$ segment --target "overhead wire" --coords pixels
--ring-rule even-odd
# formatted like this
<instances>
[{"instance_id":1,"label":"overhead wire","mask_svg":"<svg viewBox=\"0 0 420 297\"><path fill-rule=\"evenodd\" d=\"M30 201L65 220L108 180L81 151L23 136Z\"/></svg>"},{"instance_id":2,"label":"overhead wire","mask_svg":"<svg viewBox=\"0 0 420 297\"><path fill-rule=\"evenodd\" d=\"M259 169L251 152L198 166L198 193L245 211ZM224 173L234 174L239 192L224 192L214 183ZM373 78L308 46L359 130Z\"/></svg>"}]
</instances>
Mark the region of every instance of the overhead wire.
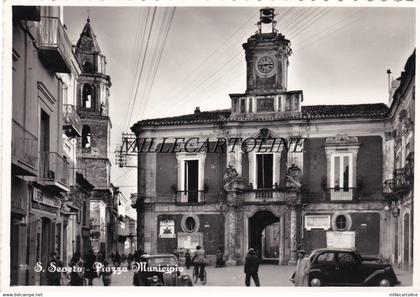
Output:
<instances>
[{"instance_id":1,"label":"overhead wire","mask_svg":"<svg viewBox=\"0 0 420 297\"><path fill-rule=\"evenodd\" d=\"M145 100L143 105L141 106L143 107L138 115L141 118L147 106L150 96L151 91L153 88L156 76L159 69L160 64L164 51L165 50L168 37L172 23L174 16L176 7L172 7L174 8L169 8L169 9L173 10L168 12L169 16L168 15L169 19L167 25L165 25L163 31L164 37L161 45L159 49L158 54L157 60L150 84L150 85L145 96Z\"/></svg>"}]
</instances>

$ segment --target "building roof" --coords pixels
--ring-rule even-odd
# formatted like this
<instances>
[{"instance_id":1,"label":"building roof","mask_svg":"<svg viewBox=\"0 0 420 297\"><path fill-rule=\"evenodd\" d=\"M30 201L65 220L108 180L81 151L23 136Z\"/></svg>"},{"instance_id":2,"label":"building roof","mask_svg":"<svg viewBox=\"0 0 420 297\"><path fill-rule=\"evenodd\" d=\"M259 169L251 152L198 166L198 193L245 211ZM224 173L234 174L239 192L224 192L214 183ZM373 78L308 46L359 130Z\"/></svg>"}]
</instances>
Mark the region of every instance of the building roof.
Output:
<instances>
[{"instance_id":1,"label":"building roof","mask_svg":"<svg viewBox=\"0 0 420 297\"><path fill-rule=\"evenodd\" d=\"M177 125L200 124L215 124L227 122L258 121L268 121L310 119L326 119L349 118L382 118L386 117L389 109L384 103L377 103L375 104L338 105L320 105L302 106L302 112L282 115L276 114L271 115L263 114L261 116L247 117L240 118L239 114L236 118L230 118L231 110L227 109L210 111L206 111L190 114L171 117L148 119L137 122L132 128L133 132L137 127L148 126L162 126Z\"/></svg>"},{"instance_id":2,"label":"building roof","mask_svg":"<svg viewBox=\"0 0 420 297\"><path fill-rule=\"evenodd\" d=\"M93 31L92 27L90 23L90 19L88 18L86 23L81 33L78 41L76 47L76 52L79 53L100 53L101 51L95 35Z\"/></svg>"}]
</instances>

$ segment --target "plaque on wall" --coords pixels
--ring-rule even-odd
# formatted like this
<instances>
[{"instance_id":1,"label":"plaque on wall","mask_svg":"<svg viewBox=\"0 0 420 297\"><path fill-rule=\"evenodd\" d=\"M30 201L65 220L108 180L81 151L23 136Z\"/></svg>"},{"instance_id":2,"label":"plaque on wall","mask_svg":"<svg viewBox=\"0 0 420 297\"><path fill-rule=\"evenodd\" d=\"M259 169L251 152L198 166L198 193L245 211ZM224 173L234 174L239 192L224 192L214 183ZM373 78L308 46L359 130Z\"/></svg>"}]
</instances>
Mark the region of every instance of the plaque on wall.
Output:
<instances>
[{"instance_id":1,"label":"plaque on wall","mask_svg":"<svg viewBox=\"0 0 420 297\"><path fill-rule=\"evenodd\" d=\"M202 233L184 233L178 232L178 243L177 245L178 249L182 250L186 250L195 251L195 250L198 245L202 246Z\"/></svg>"},{"instance_id":2,"label":"plaque on wall","mask_svg":"<svg viewBox=\"0 0 420 297\"><path fill-rule=\"evenodd\" d=\"M306 215L305 218L305 229L309 231L312 229L319 229L328 230L331 228L331 224L330 215Z\"/></svg>"},{"instance_id":3,"label":"plaque on wall","mask_svg":"<svg viewBox=\"0 0 420 297\"><path fill-rule=\"evenodd\" d=\"M258 98L257 101L257 112L273 112L274 110L274 98Z\"/></svg>"},{"instance_id":4,"label":"plaque on wall","mask_svg":"<svg viewBox=\"0 0 420 297\"><path fill-rule=\"evenodd\" d=\"M326 233L327 237L327 248L345 248L354 249L355 247L355 232L353 231L331 231Z\"/></svg>"},{"instance_id":5,"label":"plaque on wall","mask_svg":"<svg viewBox=\"0 0 420 297\"><path fill-rule=\"evenodd\" d=\"M175 232L175 224L174 220L161 220L159 224L159 238L174 238L176 237Z\"/></svg>"}]
</instances>

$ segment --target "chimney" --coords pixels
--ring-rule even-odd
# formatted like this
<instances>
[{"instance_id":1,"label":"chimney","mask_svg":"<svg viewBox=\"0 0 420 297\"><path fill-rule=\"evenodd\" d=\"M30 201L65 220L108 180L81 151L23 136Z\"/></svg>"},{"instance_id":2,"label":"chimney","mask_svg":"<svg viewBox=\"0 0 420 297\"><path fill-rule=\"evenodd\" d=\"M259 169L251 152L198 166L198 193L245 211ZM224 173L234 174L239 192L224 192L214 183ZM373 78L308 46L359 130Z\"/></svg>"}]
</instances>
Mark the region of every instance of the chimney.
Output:
<instances>
[{"instance_id":1,"label":"chimney","mask_svg":"<svg viewBox=\"0 0 420 297\"><path fill-rule=\"evenodd\" d=\"M196 107L194 113L194 114L198 114L202 111L200 111L200 107Z\"/></svg>"}]
</instances>

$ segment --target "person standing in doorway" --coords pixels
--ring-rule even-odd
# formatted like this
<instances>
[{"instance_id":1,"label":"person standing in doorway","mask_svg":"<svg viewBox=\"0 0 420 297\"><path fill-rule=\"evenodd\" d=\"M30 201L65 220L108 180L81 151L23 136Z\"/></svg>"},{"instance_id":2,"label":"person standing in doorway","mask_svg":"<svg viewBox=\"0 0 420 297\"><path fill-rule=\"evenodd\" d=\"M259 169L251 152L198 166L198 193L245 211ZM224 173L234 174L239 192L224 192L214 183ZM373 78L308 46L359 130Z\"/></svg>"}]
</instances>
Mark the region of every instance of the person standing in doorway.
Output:
<instances>
[{"instance_id":1,"label":"person standing in doorway","mask_svg":"<svg viewBox=\"0 0 420 297\"><path fill-rule=\"evenodd\" d=\"M310 259L306 256L306 252L303 250L299 250L298 253L298 260L296 265L296 269L294 274L292 277L293 283L294 281L295 286L308 286L309 284L308 280L310 278L308 277L311 266Z\"/></svg>"},{"instance_id":2,"label":"person standing in doorway","mask_svg":"<svg viewBox=\"0 0 420 297\"><path fill-rule=\"evenodd\" d=\"M254 249L250 248L248 252L248 254L245 259L244 272L246 274L245 283L246 286L249 287L251 283L251 278L254 280L255 286L259 287L260 285L258 274L259 264L259 260Z\"/></svg>"}]
</instances>

